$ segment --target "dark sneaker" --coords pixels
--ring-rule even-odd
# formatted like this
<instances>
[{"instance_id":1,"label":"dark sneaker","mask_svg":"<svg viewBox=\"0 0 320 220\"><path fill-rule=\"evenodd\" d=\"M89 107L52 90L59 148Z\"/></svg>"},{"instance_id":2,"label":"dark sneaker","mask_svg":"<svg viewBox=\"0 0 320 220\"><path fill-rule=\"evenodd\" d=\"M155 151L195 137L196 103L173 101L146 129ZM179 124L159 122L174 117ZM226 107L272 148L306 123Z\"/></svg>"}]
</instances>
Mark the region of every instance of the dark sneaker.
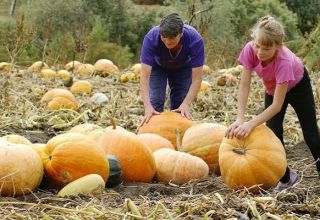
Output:
<instances>
[{"instance_id":1,"label":"dark sneaker","mask_svg":"<svg viewBox=\"0 0 320 220\"><path fill-rule=\"evenodd\" d=\"M274 190L275 192L279 192L291 187L294 187L296 184L299 178L298 174L294 171L290 170L290 178L289 182L285 183L279 182L275 188Z\"/></svg>"}]
</instances>

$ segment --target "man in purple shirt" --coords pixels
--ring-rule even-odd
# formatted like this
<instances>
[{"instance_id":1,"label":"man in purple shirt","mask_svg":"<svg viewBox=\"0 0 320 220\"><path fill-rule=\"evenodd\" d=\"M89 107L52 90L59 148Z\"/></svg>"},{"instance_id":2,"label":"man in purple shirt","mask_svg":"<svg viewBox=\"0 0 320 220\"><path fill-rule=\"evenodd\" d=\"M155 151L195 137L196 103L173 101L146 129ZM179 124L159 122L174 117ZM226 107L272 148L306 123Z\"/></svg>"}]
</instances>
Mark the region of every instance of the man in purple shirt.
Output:
<instances>
[{"instance_id":1,"label":"man in purple shirt","mask_svg":"<svg viewBox=\"0 0 320 220\"><path fill-rule=\"evenodd\" d=\"M184 24L182 20L177 13L172 13L162 19L159 26L155 26L148 32L144 38L140 57L141 67L141 77L140 81L141 93L144 104L145 111L145 115L141 123L141 125L149 121L153 114L160 114L164 109L167 83L169 84L170 92L170 110L181 113L181 115L189 119L192 119L189 109L189 104L193 101L197 94L201 84L202 78L202 71L204 63L204 44L201 35L191 26Z\"/></svg>"}]
</instances>

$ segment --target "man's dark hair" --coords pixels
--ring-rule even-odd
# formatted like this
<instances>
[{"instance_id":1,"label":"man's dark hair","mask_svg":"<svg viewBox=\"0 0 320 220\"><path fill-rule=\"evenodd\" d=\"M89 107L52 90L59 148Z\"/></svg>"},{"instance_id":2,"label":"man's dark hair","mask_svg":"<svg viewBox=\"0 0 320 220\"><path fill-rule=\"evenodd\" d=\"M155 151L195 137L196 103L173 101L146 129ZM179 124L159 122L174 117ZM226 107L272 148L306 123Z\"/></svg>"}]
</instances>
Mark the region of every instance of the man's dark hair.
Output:
<instances>
[{"instance_id":1,"label":"man's dark hair","mask_svg":"<svg viewBox=\"0 0 320 220\"><path fill-rule=\"evenodd\" d=\"M164 37L174 37L182 33L183 33L183 22L179 15L177 13L173 13L168 15L163 18L162 19L160 23L160 35Z\"/></svg>"}]
</instances>

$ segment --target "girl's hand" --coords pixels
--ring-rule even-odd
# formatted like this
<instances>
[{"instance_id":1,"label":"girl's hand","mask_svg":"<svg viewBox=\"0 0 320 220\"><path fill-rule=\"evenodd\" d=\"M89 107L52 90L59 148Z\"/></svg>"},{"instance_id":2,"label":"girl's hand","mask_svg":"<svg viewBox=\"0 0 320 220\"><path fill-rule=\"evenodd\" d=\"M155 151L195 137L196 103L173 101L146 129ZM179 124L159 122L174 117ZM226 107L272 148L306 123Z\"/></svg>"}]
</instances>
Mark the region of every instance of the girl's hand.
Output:
<instances>
[{"instance_id":1,"label":"girl's hand","mask_svg":"<svg viewBox=\"0 0 320 220\"><path fill-rule=\"evenodd\" d=\"M227 129L225 133L225 137L228 138L233 138L235 135L234 131L241 125L244 123L243 120L238 119L230 125Z\"/></svg>"},{"instance_id":2,"label":"girl's hand","mask_svg":"<svg viewBox=\"0 0 320 220\"><path fill-rule=\"evenodd\" d=\"M241 138L245 138L249 135L253 128L250 124L249 122L246 122L236 128L234 130L233 134L236 138L241 139Z\"/></svg>"}]
</instances>

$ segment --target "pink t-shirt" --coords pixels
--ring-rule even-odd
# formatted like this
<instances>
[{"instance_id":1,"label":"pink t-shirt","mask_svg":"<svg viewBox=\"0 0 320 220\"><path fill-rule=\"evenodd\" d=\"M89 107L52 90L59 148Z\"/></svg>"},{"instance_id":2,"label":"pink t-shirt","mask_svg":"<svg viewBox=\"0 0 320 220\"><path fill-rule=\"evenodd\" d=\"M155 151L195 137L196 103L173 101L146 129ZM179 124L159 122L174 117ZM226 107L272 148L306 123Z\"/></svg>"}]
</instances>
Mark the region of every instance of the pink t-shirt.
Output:
<instances>
[{"instance_id":1,"label":"pink t-shirt","mask_svg":"<svg viewBox=\"0 0 320 220\"><path fill-rule=\"evenodd\" d=\"M261 79L265 87L268 94L273 95L275 90L276 84L280 84L288 81L288 91L294 87L303 77L304 67L303 63L299 57L298 57L286 47L284 46L278 51L276 56L274 60L266 65L267 66L262 66L261 61L257 57L254 52L253 46L253 41L249 41L242 50L238 59L241 65L242 65L248 70L254 70Z\"/></svg>"}]
</instances>

